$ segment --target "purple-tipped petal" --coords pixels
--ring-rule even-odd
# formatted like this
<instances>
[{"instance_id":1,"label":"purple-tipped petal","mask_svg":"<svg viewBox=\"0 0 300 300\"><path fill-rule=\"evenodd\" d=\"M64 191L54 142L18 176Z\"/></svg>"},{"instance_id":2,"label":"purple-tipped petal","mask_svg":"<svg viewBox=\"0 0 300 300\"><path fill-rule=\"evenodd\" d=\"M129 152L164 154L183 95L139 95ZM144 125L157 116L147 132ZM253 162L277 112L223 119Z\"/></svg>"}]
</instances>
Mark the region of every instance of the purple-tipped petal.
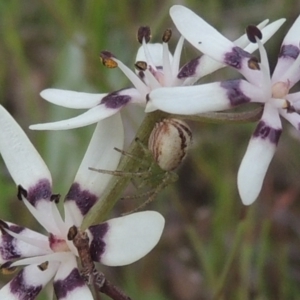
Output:
<instances>
[{"instance_id":1,"label":"purple-tipped petal","mask_svg":"<svg viewBox=\"0 0 300 300\"><path fill-rule=\"evenodd\" d=\"M185 86L192 85L197 81L204 76L212 73L221 68L225 67L226 65L221 63L206 55L202 55L201 57L198 57L190 61L182 67L177 75L178 79L184 80L183 85Z\"/></svg>"},{"instance_id":2,"label":"purple-tipped petal","mask_svg":"<svg viewBox=\"0 0 300 300\"><path fill-rule=\"evenodd\" d=\"M243 204L248 205L252 204L256 199L260 192L266 172L276 150L277 145L281 132L281 124L277 110L270 106L266 106L262 119L257 126L256 129L251 138L246 152L241 163L238 173L238 178L237 178L239 193L242 200Z\"/></svg>"},{"instance_id":3,"label":"purple-tipped petal","mask_svg":"<svg viewBox=\"0 0 300 300\"><path fill-rule=\"evenodd\" d=\"M214 28L201 18L192 11L185 7L180 5L173 5L170 10L170 15L178 30L184 37L187 40L196 48L202 52L209 55L213 58L220 62L223 62L224 53L231 51L233 44L221 34Z\"/></svg>"},{"instance_id":4,"label":"purple-tipped petal","mask_svg":"<svg viewBox=\"0 0 300 300\"><path fill-rule=\"evenodd\" d=\"M83 218L97 201L98 197L96 194L92 193L87 190L82 188L78 183L73 183L65 199L65 220L66 224L80 226Z\"/></svg>"},{"instance_id":5,"label":"purple-tipped petal","mask_svg":"<svg viewBox=\"0 0 300 300\"><path fill-rule=\"evenodd\" d=\"M264 102L264 96L260 88L256 87L244 80L231 80L233 81L218 82L196 86L182 87L164 88L156 89L149 94L149 102L146 108L146 112L150 111L154 108L171 113L188 115L214 111L219 111L231 108L241 104L252 102Z\"/></svg>"},{"instance_id":6,"label":"purple-tipped petal","mask_svg":"<svg viewBox=\"0 0 300 300\"><path fill-rule=\"evenodd\" d=\"M46 89L41 92L40 96L49 102L64 107L78 109L88 109L93 107L97 105L101 102L102 98L106 96L108 93L102 94L95 94L80 92L66 90L56 89Z\"/></svg>"},{"instance_id":7,"label":"purple-tipped petal","mask_svg":"<svg viewBox=\"0 0 300 300\"><path fill-rule=\"evenodd\" d=\"M95 107L90 109L84 113L76 117L65 120L55 122L40 124L31 125L29 128L33 130L64 130L76 128L85 126L90 125L99 121L107 118L115 114L119 111L126 105L130 103L141 104L145 104L147 99L142 99L141 96L137 90L133 88L128 88L130 89L125 89L115 92L109 94L102 98L101 103Z\"/></svg>"},{"instance_id":8,"label":"purple-tipped petal","mask_svg":"<svg viewBox=\"0 0 300 300\"><path fill-rule=\"evenodd\" d=\"M283 41L281 47L277 63L272 77L274 83L280 81L284 74L293 63L298 56L299 54L299 41L300 19L300 15L296 20L293 25L288 32Z\"/></svg>"},{"instance_id":9,"label":"purple-tipped petal","mask_svg":"<svg viewBox=\"0 0 300 300\"><path fill-rule=\"evenodd\" d=\"M93 260L98 261L106 265L113 266L120 266L132 263L138 260L151 251L158 242L161 236L164 226L164 218L159 213L152 211L144 211L113 219L101 224L89 227L88 231L91 237L91 243L90 247Z\"/></svg>"},{"instance_id":10,"label":"purple-tipped petal","mask_svg":"<svg viewBox=\"0 0 300 300\"><path fill-rule=\"evenodd\" d=\"M0 231L0 264L4 264L2 263L19 258L30 257L34 256L43 255L51 252L49 245L48 238L43 235L26 228L16 225L12 223L4 222L9 230L21 237L20 238L16 238L12 236L8 233L3 230L3 232Z\"/></svg>"},{"instance_id":11,"label":"purple-tipped petal","mask_svg":"<svg viewBox=\"0 0 300 300\"><path fill-rule=\"evenodd\" d=\"M196 48L218 62L232 67L236 69L246 77L250 82L254 82L258 75L259 71L255 70L249 68L248 63L251 56L249 53L238 47L233 43L227 39L209 24L186 7L178 5L174 5L170 10L170 15L177 28L187 41L188 41ZM214 71L215 66L213 66L212 71Z\"/></svg>"},{"instance_id":12,"label":"purple-tipped petal","mask_svg":"<svg viewBox=\"0 0 300 300\"><path fill-rule=\"evenodd\" d=\"M47 182L47 185L51 188L51 181L52 183L51 175L46 165L24 132L8 112L0 105L0 152L7 167L16 185L21 185L26 190L34 189L41 182Z\"/></svg>"},{"instance_id":13,"label":"purple-tipped petal","mask_svg":"<svg viewBox=\"0 0 300 300\"><path fill-rule=\"evenodd\" d=\"M86 214L99 198L112 176L107 174L96 172L88 169L91 167L98 169L111 170L115 170L118 166L121 154L113 148L123 149L124 137L124 130L120 114L118 112L117 114L107 119L100 121L97 125L92 138L82 162L77 173L73 184L66 198L65 206L67 214L70 209L72 211L73 221L79 222L78 227L81 223L82 217Z\"/></svg>"},{"instance_id":14,"label":"purple-tipped petal","mask_svg":"<svg viewBox=\"0 0 300 300\"><path fill-rule=\"evenodd\" d=\"M58 267L58 263L51 262L45 270L41 270L38 265L31 265L24 268L7 284L0 290L0 299L7 300L34 300L40 292L45 285L49 282L54 275Z\"/></svg>"},{"instance_id":15,"label":"purple-tipped petal","mask_svg":"<svg viewBox=\"0 0 300 300\"><path fill-rule=\"evenodd\" d=\"M130 103L145 105L147 99L143 99L137 89L133 88L125 88L127 89L122 89L118 91L112 92L102 99L101 104L104 104L106 108L111 109L120 109L124 107L126 105Z\"/></svg>"},{"instance_id":16,"label":"purple-tipped petal","mask_svg":"<svg viewBox=\"0 0 300 300\"><path fill-rule=\"evenodd\" d=\"M93 300L93 297L89 289L85 283L78 270L78 269L75 257L72 255L70 255L69 259L60 264L59 268L54 279L54 283L53 283L55 294L58 300Z\"/></svg>"},{"instance_id":17,"label":"purple-tipped petal","mask_svg":"<svg viewBox=\"0 0 300 300\"><path fill-rule=\"evenodd\" d=\"M226 66L225 64L215 60L207 55L205 54L200 57L194 59L182 67L178 75L178 79L185 79L183 85L185 86L192 85L202 77ZM258 25L258 28L260 28L263 34L262 43L264 43L277 31L280 26L284 23L285 19L281 19L272 23L265 27L268 22L268 19ZM241 48L244 48L245 51L251 53L255 51L258 47L256 43L250 43L250 42L246 34L240 37L240 38L233 42L233 44Z\"/></svg>"}]
</instances>

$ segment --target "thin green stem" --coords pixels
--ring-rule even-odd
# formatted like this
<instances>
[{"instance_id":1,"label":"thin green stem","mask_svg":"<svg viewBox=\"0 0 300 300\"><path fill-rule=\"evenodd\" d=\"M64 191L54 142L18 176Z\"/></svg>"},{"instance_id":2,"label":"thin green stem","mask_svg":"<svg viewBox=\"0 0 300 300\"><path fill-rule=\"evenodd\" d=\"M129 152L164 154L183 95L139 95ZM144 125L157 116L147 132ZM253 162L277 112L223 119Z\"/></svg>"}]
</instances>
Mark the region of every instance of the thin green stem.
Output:
<instances>
[{"instance_id":1,"label":"thin green stem","mask_svg":"<svg viewBox=\"0 0 300 300\"><path fill-rule=\"evenodd\" d=\"M212 265L206 254L205 249L194 226L188 222L187 222L185 227L185 231L187 236L196 255L196 256L199 266L201 266L205 275L205 279L211 289L213 289L216 285L215 275L214 274Z\"/></svg>"},{"instance_id":2,"label":"thin green stem","mask_svg":"<svg viewBox=\"0 0 300 300\"><path fill-rule=\"evenodd\" d=\"M229 274L237 252L240 246L241 242L246 226L246 220L240 222L236 231L235 237L232 249L226 262L224 268L222 272L219 280L217 289L213 298L215 300L220 299L221 296L222 298L223 291L225 287L227 279Z\"/></svg>"},{"instance_id":3,"label":"thin green stem","mask_svg":"<svg viewBox=\"0 0 300 300\"><path fill-rule=\"evenodd\" d=\"M262 116L263 108L262 106L252 110L241 112L217 112L203 113L196 115L178 115L174 114L170 115L170 117L198 122L213 123L219 124L220 123L246 123L258 121L261 117Z\"/></svg>"}]
</instances>

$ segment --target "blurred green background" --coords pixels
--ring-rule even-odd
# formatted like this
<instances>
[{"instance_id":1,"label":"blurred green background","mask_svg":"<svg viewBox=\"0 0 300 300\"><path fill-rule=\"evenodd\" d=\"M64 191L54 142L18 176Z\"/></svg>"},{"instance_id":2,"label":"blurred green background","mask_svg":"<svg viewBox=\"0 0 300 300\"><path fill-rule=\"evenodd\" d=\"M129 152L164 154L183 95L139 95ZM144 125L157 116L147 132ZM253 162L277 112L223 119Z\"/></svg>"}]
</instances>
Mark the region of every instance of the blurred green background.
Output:
<instances>
[{"instance_id":1,"label":"blurred green background","mask_svg":"<svg viewBox=\"0 0 300 300\"><path fill-rule=\"evenodd\" d=\"M166 189L148 208L159 210L166 217L166 227L160 243L150 254L135 264L120 268L99 267L110 280L124 289L133 299L154 300L172 299L177 300L222 299L300 299L300 215L299 194L300 161L299 157L300 135L285 122L278 149L269 169L259 199L250 207L243 206L237 193L236 174L255 124L237 125L215 125L203 123L190 123L194 134L194 145L179 172L180 179L176 184ZM0 0L0 102L16 119L26 131L48 165L53 175L54 192L64 194L70 185L86 148L94 126L67 131L53 132L31 132L27 129L30 124L63 119L76 115L81 112L54 106L41 99L39 93L43 88L54 87L91 92L110 92L130 85L119 70L107 70L101 64L98 56L101 50L109 50L129 66L133 66L138 45L135 38L137 27L148 24L152 29L153 42L159 42L163 31L170 26L174 33L170 46L173 50L179 36L167 12L172 4L182 4L194 10L229 38L233 40L241 35L248 24L256 24L267 18L273 21L284 16L288 20L266 45L271 66L274 67L280 44L285 34L300 12L300 2L296 0L284 1L215 0L159 1L117 0L113 1L45 0ZM17 200L15 186L1 160L0 165L0 218L34 229L41 230L22 203ZM129 142L143 117L143 110L131 107L123 112ZM131 210L144 200L128 199L119 203L112 215ZM224 70L201 80L202 82L239 76L236 72ZM186 43L182 55L182 64L200 54ZM10 277L0 276L0 284L5 284ZM125 194L137 194L133 187L129 187ZM37 299L48 299L44 293Z\"/></svg>"}]
</instances>

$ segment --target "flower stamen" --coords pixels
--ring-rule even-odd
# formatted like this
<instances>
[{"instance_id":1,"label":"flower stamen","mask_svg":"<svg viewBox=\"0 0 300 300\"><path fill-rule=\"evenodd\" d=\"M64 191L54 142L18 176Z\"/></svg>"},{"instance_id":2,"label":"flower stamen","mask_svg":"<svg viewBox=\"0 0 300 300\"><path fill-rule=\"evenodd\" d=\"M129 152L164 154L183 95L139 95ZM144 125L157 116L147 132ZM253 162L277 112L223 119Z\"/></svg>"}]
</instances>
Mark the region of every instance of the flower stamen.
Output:
<instances>
[{"instance_id":1,"label":"flower stamen","mask_svg":"<svg viewBox=\"0 0 300 300\"><path fill-rule=\"evenodd\" d=\"M42 271L45 271L48 267L49 266L49 262L48 261L44 261L46 262L40 264L39 266L38 264L38 268Z\"/></svg>"},{"instance_id":2,"label":"flower stamen","mask_svg":"<svg viewBox=\"0 0 300 300\"><path fill-rule=\"evenodd\" d=\"M108 51L102 51L100 54L100 59L103 65L108 68L114 68L118 67L118 66L117 62L113 59L114 57L112 53Z\"/></svg>"},{"instance_id":3,"label":"flower stamen","mask_svg":"<svg viewBox=\"0 0 300 300\"><path fill-rule=\"evenodd\" d=\"M164 86L171 86L173 80L172 75L172 70L170 58L169 53L169 48L168 43L172 35L172 33L171 29L166 29L163 35L162 39L163 43L162 42L163 48L163 62L164 82Z\"/></svg>"},{"instance_id":4,"label":"flower stamen","mask_svg":"<svg viewBox=\"0 0 300 300\"><path fill-rule=\"evenodd\" d=\"M143 42L148 43L151 39L152 35L151 37L151 30L149 26L143 26L139 27L139 28L137 32L137 39L140 44L143 44Z\"/></svg>"}]
</instances>

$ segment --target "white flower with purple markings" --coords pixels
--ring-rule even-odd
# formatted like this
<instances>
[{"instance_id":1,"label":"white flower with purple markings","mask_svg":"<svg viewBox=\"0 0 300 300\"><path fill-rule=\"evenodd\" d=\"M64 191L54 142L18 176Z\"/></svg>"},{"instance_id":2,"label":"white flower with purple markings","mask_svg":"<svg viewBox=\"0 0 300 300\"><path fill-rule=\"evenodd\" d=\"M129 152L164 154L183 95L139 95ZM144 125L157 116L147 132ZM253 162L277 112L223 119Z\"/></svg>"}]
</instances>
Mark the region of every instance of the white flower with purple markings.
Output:
<instances>
[{"instance_id":1,"label":"white flower with purple markings","mask_svg":"<svg viewBox=\"0 0 300 300\"><path fill-rule=\"evenodd\" d=\"M138 49L135 66L135 73L125 65L111 53L107 51L103 51L100 56L104 64L109 68L119 67L126 77L130 80L134 87L122 89L108 94L95 94L56 89L46 89L41 92L41 97L50 102L60 106L77 109L89 109L84 113L71 119L48 123L31 125L30 128L36 130L62 130L76 128L89 125L103 119L110 117L127 105L132 104L136 104L145 107L147 102L147 95L154 90L163 87L171 87L192 85L202 77L215 71L225 66L206 55L193 59L180 68L180 60L184 39L180 37L173 56L169 51L168 43L172 34L170 30L166 30L162 39L163 43L150 44L150 31L149 27L141 27L138 32L138 39L142 46ZM269 20L266 20L257 26L264 31L264 36L263 42L267 41L279 27L278 21L266 26ZM257 49L257 45L251 44L245 34L234 42L240 47L245 48L248 52L252 52Z\"/></svg>"},{"instance_id":2,"label":"white flower with purple markings","mask_svg":"<svg viewBox=\"0 0 300 300\"><path fill-rule=\"evenodd\" d=\"M98 123L88 148L70 189L64 200L64 220L61 216L56 205L60 195L52 193L52 180L50 172L42 159L21 128L4 108L0 105L0 152L9 171L18 188L18 197L28 209L46 231L45 235L33 231L25 227L1 220L0 225L0 260L1 268L8 269L19 266L25 266L12 280L0 289L0 299L11 300L33 300L51 279L57 299L88 299L94 299L78 269L76 258L78 251L71 241L66 237L71 226L80 226L84 217L92 208L96 201L101 201L101 196L110 179L110 175L89 171L90 166L107 169L115 169L119 163L120 153L113 150L114 146L122 149L124 136L121 119L119 114ZM164 219L159 213L152 211L144 211L109 220L103 223L91 226L86 230L90 241L90 254L93 260L109 266L120 266L132 263L144 256L156 245L160 238L164 225ZM113 137L110 132L110 127L116 127Z\"/></svg>"},{"instance_id":3,"label":"white flower with purple markings","mask_svg":"<svg viewBox=\"0 0 300 300\"><path fill-rule=\"evenodd\" d=\"M242 79L218 82L191 87L184 87L171 89L163 88L153 91L149 96L151 109L156 108L170 113L190 115L221 110L229 109L241 104L255 102L263 104L264 108L263 114L252 136L238 172L238 187L241 198L244 204L248 205L254 202L260 192L266 172L276 149L282 129L280 116L285 117L298 131L300 127L300 117L297 112L300 108L300 92L294 93L289 93L290 89L300 80L300 62L299 49L300 39L299 35L300 25L300 18L299 16L283 40L276 67L271 77L267 55L261 39L264 39L264 33L254 26L248 26L248 37L259 46L261 62L247 52L236 46L203 20L188 9L181 6L173 6L171 10L171 15L176 26L182 35L195 47L218 62L233 67L243 75L247 80ZM278 28L284 20L274 22Z\"/></svg>"}]
</instances>

